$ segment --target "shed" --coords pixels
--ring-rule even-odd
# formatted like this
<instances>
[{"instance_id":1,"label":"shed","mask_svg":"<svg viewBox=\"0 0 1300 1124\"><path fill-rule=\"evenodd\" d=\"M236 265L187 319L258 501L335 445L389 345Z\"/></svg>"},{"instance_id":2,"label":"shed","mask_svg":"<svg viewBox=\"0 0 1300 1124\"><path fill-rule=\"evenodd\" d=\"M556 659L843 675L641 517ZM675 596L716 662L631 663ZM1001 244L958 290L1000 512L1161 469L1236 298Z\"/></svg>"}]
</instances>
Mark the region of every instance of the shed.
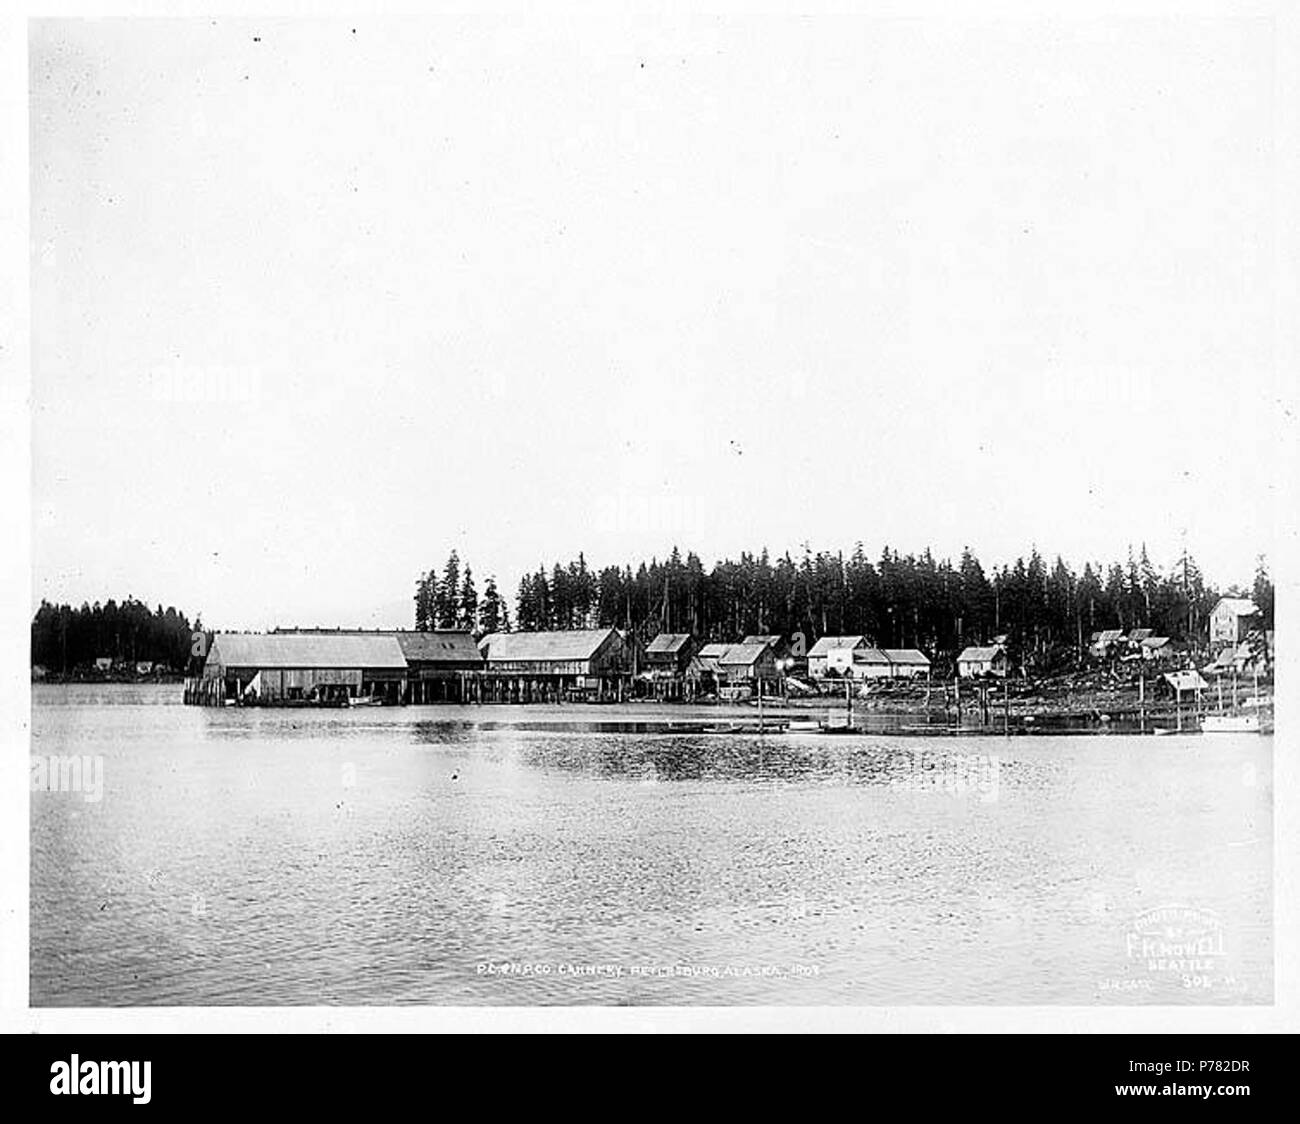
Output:
<instances>
[{"instance_id":1,"label":"shed","mask_svg":"<svg viewBox=\"0 0 1300 1124\"><path fill-rule=\"evenodd\" d=\"M1166 673L1162 678L1170 687L1177 698L1181 700L1184 694L1198 695L1210 685L1196 670L1184 670L1182 671Z\"/></svg>"}]
</instances>

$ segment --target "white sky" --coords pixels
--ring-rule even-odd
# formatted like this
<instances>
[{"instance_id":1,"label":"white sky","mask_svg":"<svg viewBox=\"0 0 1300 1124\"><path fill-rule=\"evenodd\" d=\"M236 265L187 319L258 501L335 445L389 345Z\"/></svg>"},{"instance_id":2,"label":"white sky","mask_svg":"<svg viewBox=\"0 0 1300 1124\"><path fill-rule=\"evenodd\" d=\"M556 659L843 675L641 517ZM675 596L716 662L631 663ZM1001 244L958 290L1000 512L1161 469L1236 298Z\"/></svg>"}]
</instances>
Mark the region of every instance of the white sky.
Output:
<instances>
[{"instance_id":1,"label":"white sky","mask_svg":"<svg viewBox=\"0 0 1300 1124\"><path fill-rule=\"evenodd\" d=\"M30 32L34 601L134 596L195 611L222 628L300 624L410 625L414 577L458 548L482 583L492 569L511 598L521 571L583 552L594 566L694 548L706 562L750 548L925 548L954 556L969 542L988 568L1029 550L1110 561L1144 540L1161 566L1186 542L1215 582L1250 581L1255 555L1273 548L1282 390L1274 372L1276 215L1274 40L1268 21L1245 19L992 21L731 19L523 24L514 20L36 22Z\"/></svg>"}]
</instances>

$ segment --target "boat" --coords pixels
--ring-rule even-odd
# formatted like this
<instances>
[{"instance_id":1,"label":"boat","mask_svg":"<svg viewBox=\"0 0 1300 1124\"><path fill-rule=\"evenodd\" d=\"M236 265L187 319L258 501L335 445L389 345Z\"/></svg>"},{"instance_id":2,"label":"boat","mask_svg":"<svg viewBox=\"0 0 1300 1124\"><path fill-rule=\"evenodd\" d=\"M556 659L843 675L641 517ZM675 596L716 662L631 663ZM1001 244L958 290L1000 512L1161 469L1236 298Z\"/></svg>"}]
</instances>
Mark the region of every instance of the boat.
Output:
<instances>
[{"instance_id":1,"label":"boat","mask_svg":"<svg viewBox=\"0 0 1300 1124\"><path fill-rule=\"evenodd\" d=\"M1202 733L1261 733L1261 727L1258 715L1250 714L1225 714L1208 714L1202 719L1201 726Z\"/></svg>"},{"instance_id":2,"label":"boat","mask_svg":"<svg viewBox=\"0 0 1300 1124\"><path fill-rule=\"evenodd\" d=\"M379 706L383 705L383 699L371 695L363 696L349 697L347 704L349 708L358 707Z\"/></svg>"}]
</instances>

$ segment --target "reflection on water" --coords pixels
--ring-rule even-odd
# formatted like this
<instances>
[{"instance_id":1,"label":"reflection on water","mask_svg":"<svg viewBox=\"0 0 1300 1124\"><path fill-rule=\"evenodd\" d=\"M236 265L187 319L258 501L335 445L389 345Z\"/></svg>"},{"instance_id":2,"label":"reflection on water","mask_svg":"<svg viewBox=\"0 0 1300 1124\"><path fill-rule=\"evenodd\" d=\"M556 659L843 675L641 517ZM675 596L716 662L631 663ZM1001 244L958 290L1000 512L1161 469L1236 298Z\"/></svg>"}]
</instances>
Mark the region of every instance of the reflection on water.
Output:
<instances>
[{"instance_id":1,"label":"reflection on water","mask_svg":"<svg viewBox=\"0 0 1300 1124\"><path fill-rule=\"evenodd\" d=\"M1272 998L1272 738L766 736L671 732L668 724L716 723L718 712L601 708L599 720L574 719L576 708L437 707L355 711L203 710L172 705L178 688L35 688L32 753L102 757L104 798L93 804L68 791L32 793L32 1002L36 1005L338 1003L524 1004L967 1003L1267 1003Z\"/></svg>"}]
</instances>

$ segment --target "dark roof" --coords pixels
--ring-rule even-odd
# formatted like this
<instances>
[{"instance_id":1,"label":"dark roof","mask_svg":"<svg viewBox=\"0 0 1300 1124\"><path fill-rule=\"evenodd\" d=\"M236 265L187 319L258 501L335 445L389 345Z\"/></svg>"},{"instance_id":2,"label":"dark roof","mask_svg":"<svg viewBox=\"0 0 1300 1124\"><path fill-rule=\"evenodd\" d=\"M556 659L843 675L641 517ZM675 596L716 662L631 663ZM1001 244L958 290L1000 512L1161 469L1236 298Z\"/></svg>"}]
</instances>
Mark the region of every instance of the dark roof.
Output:
<instances>
[{"instance_id":1,"label":"dark roof","mask_svg":"<svg viewBox=\"0 0 1300 1124\"><path fill-rule=\"evenodd\" d=\"M854 663L865 664L888 665L891 661L884 651L870 647L854 649L852 656Z\"/></svg>"},{"instance_id":2,"label":"dark roof","mask_svg":"<svg viewBox=\"0 0 1300 1124\"><path fill-rule=\"evenodd\" d=\"M464 631L428 631L424 632L398 632L394 634L407 661L432 662L463 662L480 663L482 657L471 633Z\"/></svg>"},{"instance_id":3,"label":"dark roof","mask_svg":"<svg viewBox=\"0 0 1300 1124\"><path fill-rule=\"evenodd\" d=\"M662 653L678 653L691 641L691 634L658 633L645 649L647 654Z\"/></svg>"},{"instance_id":4,"label":"dark roof","mask_svg":"<svg viewBox=\"0 0 1300 1124\"><path fill-rule=\"evenodd\" d=\"M271 634L221 633L214 638L207 660L224 667L294 668L406 668L407 664L397 640L392 635L348 633L275 633Z\"/></svg>"},{"instance_id":5,"label":"dark roof","mask_svg":"<svg viewBox=\"0 0 1300 1124\"><path fill-rule=\"evenodd\" d=\"M770 650L770 645L765 641L760 643L752 644L741 643L729 646L726 650L718 659L719 664L723 666L750 666Z\"/></svg>"},{"instance_id":6,"label":"dark roof","mask_svg":"<svg viewBox=\"0 0 1300 1124\"><path fill-rule=\"evenodd\" d=\"M499 633L490 634L482 639L479 646L489 663L499 661L583 661L591 659L612 634L617 634L613 628L606 629Z\"/></svg>"},{"instance_id":7,"label":"dark roof","mask_svg":"<svg viewBox=\"0 0 1300 1124\"><path fill-rule=\"evenodd\" d=\"M395 629L294 628L274 628L275 635L301 635L324 636L346 635L357 636L389 636L397 639L405 658L422 662L481 662L480 653L471 633L464 630L433 630L419 631Z\"/></svg>"}]
</instances>

